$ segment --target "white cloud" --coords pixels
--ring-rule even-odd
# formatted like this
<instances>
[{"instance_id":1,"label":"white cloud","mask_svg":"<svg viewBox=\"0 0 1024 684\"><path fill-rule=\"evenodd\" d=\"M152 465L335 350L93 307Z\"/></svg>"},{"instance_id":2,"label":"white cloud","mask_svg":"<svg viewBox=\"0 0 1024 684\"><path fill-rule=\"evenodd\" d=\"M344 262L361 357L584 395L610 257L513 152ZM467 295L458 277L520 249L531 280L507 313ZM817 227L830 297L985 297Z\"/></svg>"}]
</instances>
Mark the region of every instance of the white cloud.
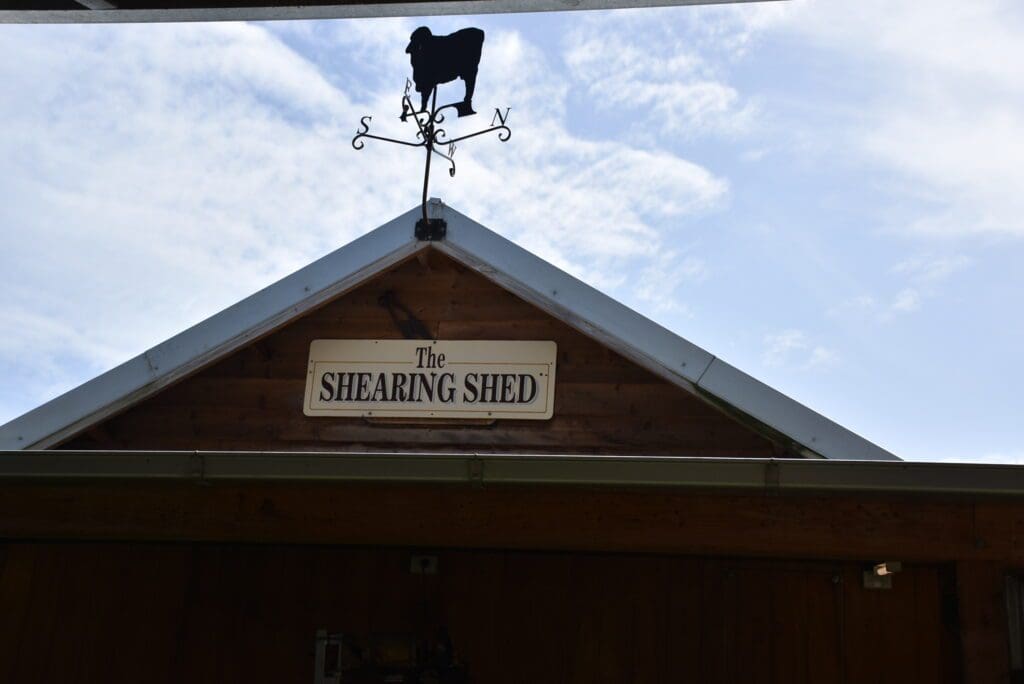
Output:
<instances>
[{"instance_id":1,"label":"white cloud","mask_svg":"<svg viewBox=\"0 0 1024 684\"><path fill-rule=\"evenodd\" d=\"M859 310L871 310L875 305L875 299L869 295L861 295L853 298L847 303L849 307Z\"/></svg>"},{"instance_id":2,"label":"white cloud","mask_svg":"<svg viewBox=\"0 0 1024 684\"><path fill-rule=\"evenodd\" d=\"M831 366L839 362L839 355L836 350L821 346L815 346L811 351L810 356L804 364L805 368L815 368Z\"/></svg>"},{"instance_id":3,"label":"white cloud","mask_svg":"<svg viewBox=\"0 0 1024 684\"><path fill-rule=\"evenodd\" d=\"M6 332L0 338L0 359L15 359L20 361L22 368L5 374L5 384L15 385L19 375L30 373L33 381L24 385L19 391L27 394L30 401L36 403L68 389L65 363L81 364L92 373L112 366L123 360L117 348L110 345L107 341L95 339L78 321L67 322L41 312L49 310L47 303L29 293L22 291L9 293L19 299L7 307L0 307L0 328Z\"/></svg>"},{"instance_id":4,"label":"white cloud","mask_svg":"<svg viewBox=\"0 0 1024 684\"><path fill-rule=\"evenodd\" d=\"M919 310L925 301L939 296L941 289L941 283L957 273L969 267L972 263L972 259L960 254L947 255L921 254L904 260L896 264L892 269L894 273L907 279L910 285L900 290L893 298L888 311L882 313L881 320L889 320L895 315Z\"/></svg>"},{"instance_id":5,"label":"white cloud","mask_svg":"<svg viewBox=\"0 0 1024 684\"><path fill-rule=\"evenodd\" d=\"M898 274L906 275L916 282L928 284L935 284L948 278L954 274L971 266L972 260L966 256L961 254L954 255L918 255L900 262L894 266L893 271Z\"/></svg>"},{"instance_id":6,"label":"white cloud","mask_svg":"<svg viewBox=\"0 0 1024 684\"><path fill-rule=\"evenodd\" d=\"M911 312L920 309L921 297L918 291L912 288L907 288L902 290L895 296L891 305L891 310L897 312Z\"/></svg>"},{"instance_id":7,"label":"white cloud","mask_svg":"<svg viewBox=\"0 0 1024 684\"><path fill-rule=\"evenodd\" d=\"M511 111L512 140L506 144L484 140L457 153L458 175L453 183L442 177L434 186L449 202L584 280L604 288L618 281L628 266L646 262L663 252L667 226L717 207L728 193L728 182L701 166L665 151L637 150L616 139L584 139L568 130L566 108L567 86L538 49L514 32L490 31L487 38L486 57L492 74L504 74L506 78L481 79L474 103L515 104Z\"/></svg>"},{"instance_id":8,"label":"white cloud","mask_svg":"<svg viewBox=\"0 0 1024 684\"><path fill-rule=\"evenodd\" d=\"M761 361L767 366L774 367L783 365L794 351L805 349L807 345L805 334L799 330L792 329L766 335L764 341L766 347Z\"/></svg>"},{"instance_id":9,"label":"white cloud","mask_svg":"<svg viewBox=\"0 0 1024 684\"><path fill-rule=\"evenodd\" d=\"M908 177L918 186L913 192L935 209L908 222L907 228L916 233L941 237L954 237L986 234L1024 237L1024 198L1018 190L1024 183L1024 120L1006 111L993 111L998 107L1008 107L1008 103L986 103L989 95L981 95L970 103L962 102L961 96L949 91L936 94L923 95L915 102L907 104L911 111L891 111L879 117L879 126L865 136L866 150ZM990 96L998 100L1005 92ZM1024 49L1018 57L1024 60Z\"/></svg>"},{"instance_id":10,"label":"white cloud","mask_svg":"<svg viewBox=\"0 0 1024 684\"><path fill-rule=\"evenodd\" d=\"M765 335L763 341L765 346L762 356L762 363L768 367L791 367L801 370L821 369L835 365L840 359L838 351L819 344L812 344L805 332L798 329L788 329L778 332Z\"/></svg>"},{"instance_id":11,"label":"white cloud","mask_svg":"<svg viewBox=\"0 0 1024 684\"><path fill-rule=\"evenodd\" d=\"M0 348L0 368L24 370L25 353L33 348L53 365L38 382L55 391L65 389L171 335L413 206L420 196L421 153L380 143L357 153L349 144L362 114L373 114L375 130L411 137L398 120L398 96L409 66L399 49L413 25L393 20L290 25L202 24L125 26L0 26L0 112L6 131L0 142L0 288L5 294L0 309L7 338ZM657 257L684 218L715 208L728 191L728 182L699 165L667 152L636 150L616 140L585 140L566 130L566 86L538 49L513 31L490 30L475 103L481 111L512 103L513 140L477 139L459 149L457 179L435 173L431 193L600 287L637 287L623 275ZM0 389L0 412L14 413L32 406L9 387ZM451 123L452 132L489 123L488 114ZM288 46L300 45L310 58Z\"/></svg>"},{"instance_id":12,"label":"white cloud","mask_svg":"<svg viewBox=\"0 0 1024 684\"><path fill-rule=\"evenodd\" d=\"M659 255L641 270L634 288L635 295L642 301L652 304L657 312L676 312L690 317L692 313L686 302L681 299L680 286L684 283L700 283L708 277L708 268L704 260L694 256L685 256L674 250L668 250Z\"/></svg>"},{"instance_id":13,"label":"white cloud","mask_svg":"<svg viewBox=\"0 0 1024 684\"><path fill-rule=\"evenodd\" d=\"M587 101L598 110L622 109L629 112L635 128L688 137L708 133L735 135L746 131L757 111L754 104L743 99L735 88L727 83L716 67L722 60L709 61L703 54L710 50L721 56L723 46L733 45L728 36L744 41L735 30L716 30L716 15L704 10L707 21L689 23L679 19L701 12L701 8L688 8L695 10L685 15L673 10L652 10L606 13L582 18L577 29L568 36L565 57L571 76L585 88ZM721 40L700 44L710 31Z\"/></svg>"},{"instance_id":14,"label":"white cloud","mask_svg":"<svg viewBox=\"0 0 1024 684\"><path fill-rule=\"evenodd\" d=\"M898 315L919 311L926 301L940 297L943 291L942 283L973 265L973 259L962 254L921 253L907 258L893 265L891 272L904 283L894 294L875 296L864 294L853 297L826 311L830 317L839 318L853 317L881 322L893 321Z\"/></svg>"},{"instance_id":15,"label":"white cloud","mask_svg":"<svg viewBox=\"0 0 1024 684\"><path fill-rule=\"evenodd\" d=\"M596 109L625 109L634 139L644 141L666 136L735 135L749 133L755 125L778 128L779 147L820 162L824 156L849 164L857 160L906 205L899 211L890 211L888 219L894 228L928 238L957 238L967 236L1024 238L1024 117L1024 86L1017 65L1024 63L1024 5L1014 0L860 1L796 0L784 3L761 3L711 7L614 12L584 18L567 39L566 62ZM801 102L800 108L827 111L833 127L824 132L805 130L802 122L777 118L787 104L740 91L730 80L730 66L749 56L752 48L770 37L782 44L797 45L809 63L825 57L834 68L837 56L844 67L832 72L855 80L849 90L852 99ZM764 157L763 144L746 158Z\"/></svg>"},{"instance_id":16,"label":"white cloud","mask_svg":"<svg viewBox=\"0 0 1024 684\"><path fill-rule=\"evenodd\" d=\"M858 108L845 133L861 156L896 173L906 183L899 189L914 208L899 222L904 229L926 236L953 237L980 235L1024 237L1024 119L1020 114L1024 101L1024 85L1017 66L1024 62L1024 5L1014 0L936 0L928 2L869 0L854 3L823 0L795 0L760 24L760 29L795 34L823 52L842 55L859 81L869 83L870 100L838 105Z\"/></svg>"}]
</instances>

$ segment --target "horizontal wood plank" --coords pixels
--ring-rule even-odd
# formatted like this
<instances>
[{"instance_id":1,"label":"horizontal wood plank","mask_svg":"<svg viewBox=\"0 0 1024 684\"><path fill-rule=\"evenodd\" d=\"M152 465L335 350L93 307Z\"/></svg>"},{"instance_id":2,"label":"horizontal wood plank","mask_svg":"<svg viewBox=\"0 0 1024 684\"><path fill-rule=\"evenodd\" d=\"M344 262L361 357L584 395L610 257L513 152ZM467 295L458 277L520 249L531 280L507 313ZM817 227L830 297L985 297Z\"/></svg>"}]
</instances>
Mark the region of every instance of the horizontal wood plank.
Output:
<instances>
[{"instance_id":1,"label":"horizontal wood plank","mask_svg":"<svg viewBox=\"0 0 1024 684\"><path fill-rule=\"evenodd\" d=\"M384 485L219 483L209 485L134 483L117 484L5 484L0 495L0 537L216 540L271 542L370 544L489 548L523 548L661 552L807 558L893 559L925 561L984 560L1024 563L1023 538L978 524L978 518L990 513L1019 526L1024 518L1023 506L1011 502L979 503L918 497L755 496L553 487Z\"/></svg>"}]
</instances>

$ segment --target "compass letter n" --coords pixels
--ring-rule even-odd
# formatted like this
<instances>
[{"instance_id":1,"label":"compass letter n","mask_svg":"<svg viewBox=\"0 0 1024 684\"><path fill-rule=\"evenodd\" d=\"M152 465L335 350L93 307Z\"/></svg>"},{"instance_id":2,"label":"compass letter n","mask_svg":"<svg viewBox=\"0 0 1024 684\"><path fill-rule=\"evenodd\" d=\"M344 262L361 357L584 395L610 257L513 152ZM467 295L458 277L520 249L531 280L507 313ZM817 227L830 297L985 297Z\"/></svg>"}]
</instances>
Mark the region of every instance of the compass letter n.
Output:
<instances>
[{"instance_id":1,"label":"compass letter n","mask_svg":"<svg viewBox=\"0 0 1024 684\"><path fill-rule=\"evenodd\" d=\"M495 121L500 122L500 125L505 125L510 111L510 107L506 109L504 115L501 112L500 108L495 108L495 112L492 118L491 126L495 126Z\"/></svg>"}]
</instances>

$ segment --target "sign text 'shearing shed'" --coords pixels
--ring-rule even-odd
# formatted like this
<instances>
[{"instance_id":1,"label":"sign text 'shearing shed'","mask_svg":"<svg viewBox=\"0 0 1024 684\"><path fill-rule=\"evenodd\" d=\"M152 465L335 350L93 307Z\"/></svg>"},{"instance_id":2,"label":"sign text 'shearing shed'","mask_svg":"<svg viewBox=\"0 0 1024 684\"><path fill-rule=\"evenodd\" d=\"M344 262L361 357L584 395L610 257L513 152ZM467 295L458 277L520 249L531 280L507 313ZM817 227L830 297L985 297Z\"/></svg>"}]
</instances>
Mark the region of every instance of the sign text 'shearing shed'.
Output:
<instances>
[{"instance_id":1,"label":"sign text 'shearing shed'","mask_svg":"<svg viewBox=\"0 0 1024 684\"><path fill-rule=\"evenodd\" d=\"M304 410L306 416L346 416L550 419L553 411L556 346L553 341L440 341L418 340L314 340L310 347Z\"/></svg>"}]
</instances>

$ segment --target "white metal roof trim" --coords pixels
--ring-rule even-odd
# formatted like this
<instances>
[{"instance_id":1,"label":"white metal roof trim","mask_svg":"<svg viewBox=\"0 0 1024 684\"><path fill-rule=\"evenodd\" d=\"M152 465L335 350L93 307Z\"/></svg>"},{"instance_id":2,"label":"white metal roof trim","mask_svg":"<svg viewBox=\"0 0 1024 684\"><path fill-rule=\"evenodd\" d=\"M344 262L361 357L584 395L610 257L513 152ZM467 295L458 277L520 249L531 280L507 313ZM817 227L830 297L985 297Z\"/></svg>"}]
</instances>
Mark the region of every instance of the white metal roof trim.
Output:
<instances>
[{"instance_id":1,"label":"white metal roof trim","mask_svg":"<svg viewBox=\"0 0 1024 684\"><path fill-rule=\"evenodd\" d=\"M632 357L646 355L647 366L656 363L663 371L694 384L714 358L711 354L499 235L449 207L444 207L449 229L446 240L438 245L439 249L476 268L520 296L587 334L612 345L619 352Z\"/></svg>"},{"instance_id":2,"label":"white metal roof trim","mask_svg":"<svg viewBox=\"0 0 1024 684\"><path fill-rule=\"evenodd\" d=\"M698 383L698 387L787 436L809 449L831 459L884 460L900 460L896 456L723 361L716 358Z\"/></svg>"},{"instance_id":3,"label":"white metal roof trim","mask_svg":"<svg viewBox=\"0 0 1024 684\"><path fill-rule=\"evenodd\" d=\"M103 406L112 404L122 399L125 395L154 380L155 376L146 357L142 354L24 414L0 427L0 449L20 449L29 448L54 433L76 423L92 414Z\"/></svg>"},{"instance_id":4,"label":"white metal roof trim","mask_svg":"<svg viewBox=\"0 0 1024 684\"><path fill-rule=\"evenodd\" d=\"M48 446L87 424L145 396L147 389L154 390L209 361L237 348L291 317L311 308L384 267L422 248L409 229L418 208L407 213L165 341L136 357L5 424L0 427L0 450Z\"/></svg>"},{"instance_id":5,"label":"white metal roof trim","mask_svg":"<svg viewBox=\"0 0 1024 684\"><path fill-rule=\"evenodd\" d=\"M486 275L573 326L608 344L617 351L673 382L695 386L788 437L812 452L833 459L900 460L892 454L715 357L706 351L541 259L449 207L445 207L449 235L438 247L463 262L474 264Z\"/></svg>"}]
</instances>

